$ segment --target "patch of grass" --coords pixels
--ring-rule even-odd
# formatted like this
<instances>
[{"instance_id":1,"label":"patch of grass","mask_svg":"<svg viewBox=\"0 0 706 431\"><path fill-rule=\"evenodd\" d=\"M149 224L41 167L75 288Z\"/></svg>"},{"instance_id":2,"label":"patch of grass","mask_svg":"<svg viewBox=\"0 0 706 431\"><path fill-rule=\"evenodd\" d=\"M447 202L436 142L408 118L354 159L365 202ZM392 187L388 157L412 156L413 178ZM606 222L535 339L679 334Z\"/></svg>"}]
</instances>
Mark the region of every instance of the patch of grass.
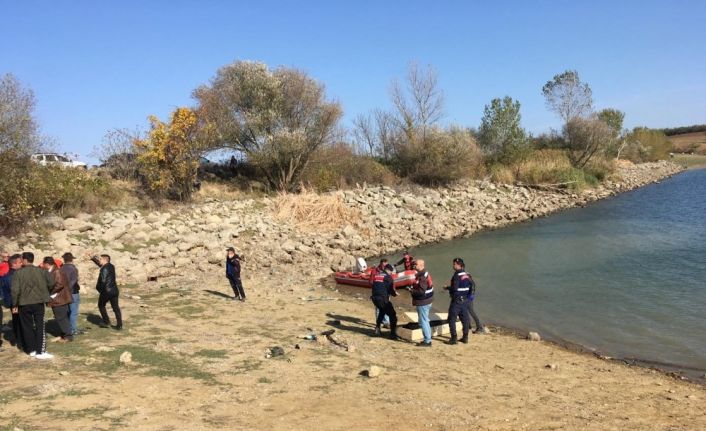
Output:
<instances>
[{"instance_id":1,"label":"patch of grass","mask_svg":"<svg viewBox=\"0 0 706 431\"><path fill-rule=\"evenodd\" d=\"M178 307L172 309L180 316L188 318L188 317L192 317L205 312L205 308L201 306L191 305L186 305Z\"/></svg>"},{"instance_id":2,"label":"patch of grass","mask_svg":"<svg viewBox=\"0 0 706 431\"><path fill-rule=\"evenodd\" d=\"M244 374L249 372L258 370L262 368L262 361L251 359L247 359L240 364L239 364L231 374L235 375Z\"/></svg>"},{"instance_id":3,"label":"patch of grass","mask_svg":"<svg viewBox=\"0 0 706 431\"><path fill-rule=\"evenodd\" d=\"M706 168L706 155L690 154L674 154L674 157L670 160L676 163L686 167L687 168Z\"/></svg>"},{"instance_id":4,"label":"patch of grass","mask_svg":"<svg viewBox=\"0 0 706 431\"><path fill-rule=\"evenodd\" d=\"M87 390L80 388L72 388L62 394L65 396L74 397L78 397L87 395L92 394L97 394L97 391L93 390Z\"/></svg>"},{"instance_id":5,"label":"patch of grass","mask_svg":"<svg viewBox=\"0 0 706 431\"><path fill-rule=\"evenodd\" d=\"M226 358L229 351L225 350L220 350L204 349L195 353L194 355L197 356L209 358Z\"/></svg>"},{"instance_id":6,"label":"patch of grass","mask_svg":"<svg viewBox=\"0 0 706 431\"><path fill-rule=\"evenodd\" d=\"M132 355L133 362L149 367L147 374L160 377L167 377L190 378L208 381L214 381L213 374L200 370L198 366L188 361L171 354L154 350L143 346L121 346L110 354L117 364L119 357L124 351L129 351Z\"/></svg>"},{"instance_id":7,"label":"patch of grass","mask_svg":"<svg viewBox=\"0 0 706 431\"><path fill-rule=\"evenodd\" d=\"M258 379L258 383L263 384L271 384L275 382L266 377L261 377Z\"/></svg>"}]
</instances>

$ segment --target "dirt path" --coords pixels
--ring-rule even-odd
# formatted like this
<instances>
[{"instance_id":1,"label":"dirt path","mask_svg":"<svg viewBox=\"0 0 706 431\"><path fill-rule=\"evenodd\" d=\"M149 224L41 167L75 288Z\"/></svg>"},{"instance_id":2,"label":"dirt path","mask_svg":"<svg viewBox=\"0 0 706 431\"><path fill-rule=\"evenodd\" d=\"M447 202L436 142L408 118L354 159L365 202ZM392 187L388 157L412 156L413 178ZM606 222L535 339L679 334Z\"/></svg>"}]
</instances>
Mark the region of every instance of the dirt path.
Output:
<instances>
[{"instance_id":1,"label":"dirt path","mask_svg":"<svg viewBox=\"0 0 706 431\"><path fill-rule=\"evenodd\" d=\"M10 349L0 354L5 374L0 391L0 429L47 430L137 429L166 430L199 429L373 430L452 429L510 430L579 429L612 430L706 430L706 390L703 385L682 382L648 369L629 367L561 349L550 344L525 341L509 335L496 334L473 336L469 345L447 346L438 338L431 349L420 349L409 343L372 337L372 305L349 295L341 295L319 286L298 286L295 292L276 287L275 280L244 281L249 295L247 303L233 302L223 296L230 293L223 279L217 277L194 280L181 279L124 289L121 298L127 326L123 333L95 327L95 297L84 294L81 320L90 330L72 344L50 343L49 351L57 356L52 362L39 362ZM308 341L297 338L310 330L317 333L334 328L339 339L354 347L349 352L322 340ZM381 376L370 379L359 374L373 364L382 368ZM282 346L286 355L267 359L265 354L272 346ZM119 358L124 351L132 352L133 364L121 366ZM303 301L300 297L335 298L331 301Z\"/></svg>"}]
</instances>

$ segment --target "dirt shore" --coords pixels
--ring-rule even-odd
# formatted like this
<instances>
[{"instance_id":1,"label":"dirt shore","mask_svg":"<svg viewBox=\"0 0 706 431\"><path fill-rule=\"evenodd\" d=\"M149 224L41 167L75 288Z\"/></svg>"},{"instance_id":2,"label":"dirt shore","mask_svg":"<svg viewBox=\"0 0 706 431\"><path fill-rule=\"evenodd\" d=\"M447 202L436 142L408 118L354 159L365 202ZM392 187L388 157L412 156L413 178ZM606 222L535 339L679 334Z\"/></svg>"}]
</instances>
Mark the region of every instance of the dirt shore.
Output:
<instances>
[{"instance_id":1,"label":"dirt shore","mask_svg":"<svg viewBox=\"0 0 706 431\"><path fill-rule=\"evenodd\" d=\"M247 232L235 225L221 242L209 238L222 232L205 225L199 240L181 232L191 245L172 255L170 268L155 265L165 251L159 243L139 254L143 259L128 259L119 266L122 278L132 282L122 286L121 303L126 318L124 331L97 328L96 294L89 288L83 288L80 322L88 330L73 343L49 342L49 351L57 357L44 363L9 348L0 354L6 378L0 389L0 429L45 430L141 429L158 430L207 429L367 430L404 429L546 430L550 429L641 430L706 430L706 386L687 382L645 368L633 367L566 350L546 342L531 342L510 334L473 335L468 345L447 346L440 337L430 350L371 336L373 310L370 302L333 291L319 280L331 267L345 266L364 237L360 225L383 229L397 219L410 224L403 210L434 201L439 209L457 214L456 201L470 200L493 210L466 223L447 226L453 237L545 214L542 201L557 200L546 212L581 204L656 180L678 170L664 167L659 173L576 196L546 191L508 188L503 191L478 184L474 190L452 190L414 201L390 196L391 210L377 210L373 218L365 209L383 189L361 199L362 224L346 228L319 241L292 228L269 223L266 204L227 205L247 225L252 217L262 224ZM248 256L244 281L248 299L244 304L227 298L232 294L215 257L222 258L222 243L234 237ZM84 225L52 237L55 242L69 241L77 253L95 247L95 242L125 226L112 214L100 222L84 220ZM386 245L372 244L369 255L402 245L445 238L431 228L422 235ZM132 223L121 236L124 255L135 248L130 237L145 232ZM165 217L144 215L161 237L172 229ZM31 239L38 251L62 247L31 238L12 239L18 247ZM170 217L176 229L184 224L191 233L197 229L177 214ZM82 266L83 286L90 286L96 271ZM332 256L316 252L345 246L345 252ZM377 378L363 375L374 365L381 370ZM282 347L285 355L269 357L272 347ZM146 245L153 241L148 232L140 236ZM132 355L129 363L120 363L125 351ZM335 329L330 339L321 332ZM302 339L314 333L318 340ZM222 215L213 224L224 224ZM202 207L191 209L205 215ZM187 262L184 254L196 256Z\"/></svg>"}]
</instances>

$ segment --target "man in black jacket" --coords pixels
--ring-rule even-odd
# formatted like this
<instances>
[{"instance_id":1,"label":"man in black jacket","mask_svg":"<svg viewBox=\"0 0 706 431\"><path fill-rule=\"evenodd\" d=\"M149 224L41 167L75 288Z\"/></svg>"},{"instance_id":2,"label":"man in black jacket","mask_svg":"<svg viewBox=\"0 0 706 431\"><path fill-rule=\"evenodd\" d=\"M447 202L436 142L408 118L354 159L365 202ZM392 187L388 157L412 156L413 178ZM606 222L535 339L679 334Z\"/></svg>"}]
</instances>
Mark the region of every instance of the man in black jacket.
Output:
<instances>
[{"instance_id":1,"label":"man in black jacket","mask_svg":"<svg viewBox=\"0 0 706 431\"><path fill-rule=\"evenodd\" d=\"M99 293L98 307L103 321L102 327L106 328L110 326L110 321L106 309L106 305L109 301L116 318L116 324L113 328L120 331L123 328L121 312L118 300L119 292L116 281L114 265L111 263L109 255L104 254L99 257L94 255L91 260L100 267L96 288Z\"/></svg>"}]
</instances>

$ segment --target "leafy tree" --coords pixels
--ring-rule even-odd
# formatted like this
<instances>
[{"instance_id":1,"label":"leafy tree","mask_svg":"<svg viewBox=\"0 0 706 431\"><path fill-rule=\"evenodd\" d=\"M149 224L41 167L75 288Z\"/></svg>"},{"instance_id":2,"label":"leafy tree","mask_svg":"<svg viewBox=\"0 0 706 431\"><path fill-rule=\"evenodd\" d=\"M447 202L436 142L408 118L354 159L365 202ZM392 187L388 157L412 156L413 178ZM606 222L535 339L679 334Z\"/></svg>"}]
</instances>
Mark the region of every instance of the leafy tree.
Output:
<instances>
[{"instance_id":1,"label":"leafy tree","mask_svg":"<svg viewBox=\"0 0 706 431\"><path fill-rule=\"evenodd\" d=\"M478 133L480 146L484 151L490 160L505 163L510 163L525 156L529 148L527 134L521 126L520 103L507 96L502 99L496 98L492 100L490 104L485 106L484 113Z\"/></svg>"},{"instance_id":2,"label":"leafy tree","mask_svg":"<svg viewBox=\"0 0 706 431\"><path fill-rule=\"evenodd\" d=\"M181 107L173 111L169 123L164 123L154 116L149 117L151 125L150 131L145 139L135 139L134 144L136 149L140 173L152 194L157 197L166 197L179 200L186 200L190 198L195 188L199 158L203 152L203 144L199 137L199 127L197 115L191 108Z\"/></svg>"},{"instance_id":3,"label":"leafy tree","mask_svg":"<svg viewBox=\"0 0 706 431\"><path fill-rule=\"evenodd\" d=\"M324 87L301 71L282 67L272 71L263 63L239 61L219 69L209 85L201 86L194 91L194 96L199 104L198 111L205 124L203 131L210 149L229 148L243 151L251 162L262 170L270 185L279 190L293 190L297 186L302 172L314 151L322 145L334 141L342 111L339 103L327 101Z\"/></svg>"},{"instance_id":4,"label":"leafy tree","mask_svg":"<svg viewBox=\"0 0 706 431\"><path fill-rule=\"evenodd\" d=\"M613 145L613 132L609 126L603 121L594 116L589 118L574 117L568 121L563 130L564 144L571 162L574 167L581 169L598 153Z\"/></svg>"},{"instance_id":5,"label":"leafy tree","mask_svg":"<svg viewBox=\"0 0 706 431\"><path fill-rule=\"evenodd\" d=\"M607 108L600 111L596 114L597 118L607 124L611 131L612 138L611 142L612 144L605 149L606 155L612 157L619 158L626 145L624 137L626 131L623 128L625 114L623 112L616 109Z\"/></svg>"},{"instance_id":6,"label":"leafy tree","mask_svg":"<svg viewBox=\"0 0 706 431\"><path fill-rule=\"evenodd\" d=\"M546 100L547 107L558 115L566 126L571 119L588 116L592 111L593 100L592 99L592 91L587 83L582 82L577 71L573 70L568 70L555 76L543 86L542 92Z\"/></svg>"},{"instance_id":7,"label":"leafy tree","mask_svg":"<svg viewBox=\"0 0 706 431\"><path fill-rule=\"evenodd\" d=\"M34 116L34 112L36 105L36 100L31 89L24 89L16 78L11 73L0 77L0 154L27 155L35 151L40 145L41 139L37 122Z\"/></svg>"}]
</instances>

